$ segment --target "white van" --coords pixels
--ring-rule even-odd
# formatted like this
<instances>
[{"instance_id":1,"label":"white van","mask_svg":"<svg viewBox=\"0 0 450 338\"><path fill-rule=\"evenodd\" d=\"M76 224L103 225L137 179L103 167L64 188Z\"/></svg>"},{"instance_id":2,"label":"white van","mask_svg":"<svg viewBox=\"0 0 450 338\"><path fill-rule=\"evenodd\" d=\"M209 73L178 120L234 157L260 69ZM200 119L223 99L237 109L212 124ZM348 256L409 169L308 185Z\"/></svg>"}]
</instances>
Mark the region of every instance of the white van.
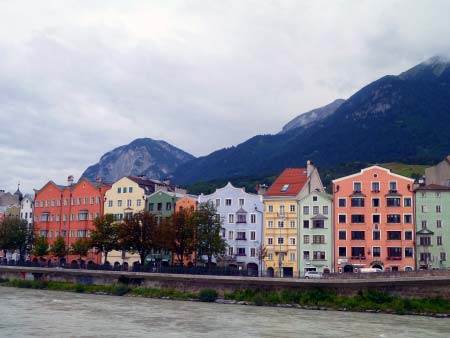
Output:
<instances>
[{"instance_id":1,"label":"white van","mask_svg":"<svg viewBox=\"0 0 450 338\"><path fill-rule=\"evenodd\" d=\"M383 272L383 270L379 268L360 268L359 271L361 273L378 273Z\"/></svg>"}]
</instances>

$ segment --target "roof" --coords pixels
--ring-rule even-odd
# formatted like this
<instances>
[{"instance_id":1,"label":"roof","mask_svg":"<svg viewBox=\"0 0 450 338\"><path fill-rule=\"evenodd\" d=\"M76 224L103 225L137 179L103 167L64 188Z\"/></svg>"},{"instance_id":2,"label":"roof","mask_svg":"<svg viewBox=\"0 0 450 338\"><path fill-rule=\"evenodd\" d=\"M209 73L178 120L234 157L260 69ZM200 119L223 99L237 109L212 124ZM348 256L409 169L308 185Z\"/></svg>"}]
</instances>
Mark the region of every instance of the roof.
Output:
<instances>
[{"instance_id":1,"label":"roof","mask_svg":"<svg viewBox=\"0 0 450 338\"><path fill-rule=\"evenodd\" d=\"M278 177L275 181L269 188L263 196L297 196L300 192L304 186L308 179L307 172L307 168L286 168Z\"/></svg>"},{"instance_id":2,"label":"roof","mask_svg":"<svg viewBox=\"0 0 450 338\"><path fill-rule=\"evenodd\" d=\"M432 184L424 186L420 186L415 190L437 191L435 190L442 191L450 191L450 187L446 186L439 185L435 184Z\"/></svg>"},{"instance_id":3,"label":"roof","mask_svg":"<svg viewBox=\"0 0 450 338\"><path fill-rule=\"evenodd\" d=\"M390 175L394 177L412 182L416 181L415 180L411 178L400 175L394 173L389 169L377 165L373 165L363 169L358 172L357 173L346 176L332 180L332 183L336 183L350 178L357 177L367 171L371 170L376 169L384 171Z\"/></svg>"},{"instance_id":4,"label":"roof","mask_svg":"<svg viewBox=\"0 0 450 338\"><path fill-rule=\"evenodd\" d=\"M84 177L81 177L76 183L69 185L59 185L54 182L51 180L46 183L42 188L38 189L34 189L35 193L39 193L40 192L49 185L51 184L61 191L66 190L64 189L74 190L82 181L86 181L89 184L98 189L99 188L103 186L112 186L108 183L104 182L92 181Z\"/></svg>"},{"instance_id":5,"label":"roof","mask_svg":"<svg viewBox=\"0 0 450 338\"><path fill-rule=\"evenodd\" d=\"M162 185L166 187L169 192L172 192L176 190L176 186L154 179L145 179L140 177L134 176L128 176L128 178L136 183L142 188L145 190L146 194L151 194L155 192L156 192L156 185Z\"/></svg>"}]
</instances>

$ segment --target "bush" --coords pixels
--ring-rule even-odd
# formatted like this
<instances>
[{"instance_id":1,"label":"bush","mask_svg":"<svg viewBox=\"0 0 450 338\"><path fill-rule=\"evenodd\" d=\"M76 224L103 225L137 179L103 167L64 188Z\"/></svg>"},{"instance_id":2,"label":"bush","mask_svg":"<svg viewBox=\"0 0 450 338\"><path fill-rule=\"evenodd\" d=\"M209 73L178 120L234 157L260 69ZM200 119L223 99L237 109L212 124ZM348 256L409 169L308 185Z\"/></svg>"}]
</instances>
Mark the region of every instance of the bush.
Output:
<instances>
[{"instance_id":1,"label":"bush","mask_svg":"<svg viewBox=\"0 0 450 338\"><path fill-rule=\"evenodd\" d=\"M204 288L206 289L201 289L199 293L199 300L202 302L214 302L217 298L218 297L218 293L216 290L209 288Z\"/></svg>"},{"instance_id":2,"label":"bush","mask_svg":"<svg viewBox=\"0 0 450 338\"><path fill-rule=\"evenodd\" d=\"M82 293L85 292L85 285L80 283L76 283L75 286L74 291L78 293Z\"/></svg>"},{"instance_id":3,"label":"bush","mask_svg":"<svg viewBox=\"0 0 450 338\"><path fill-rule=\"evenodd\" d=\"M128 293L129 291L128 287L127 287L123 285L116 285L118 286L114 286L111 291L111 294L117 296L122 296Z\"/></svg>"},{"instance_id":4,"label":"bush","mask_svg":"<svg viewBox=\"0 0 450 338\"><path fill-rule=\"evenodd\" d=\"M258 294L254 296L253 301L254 305L259 306L263 306L265 303L264 297L260 294Z\"/></svg>"}]
</instances>

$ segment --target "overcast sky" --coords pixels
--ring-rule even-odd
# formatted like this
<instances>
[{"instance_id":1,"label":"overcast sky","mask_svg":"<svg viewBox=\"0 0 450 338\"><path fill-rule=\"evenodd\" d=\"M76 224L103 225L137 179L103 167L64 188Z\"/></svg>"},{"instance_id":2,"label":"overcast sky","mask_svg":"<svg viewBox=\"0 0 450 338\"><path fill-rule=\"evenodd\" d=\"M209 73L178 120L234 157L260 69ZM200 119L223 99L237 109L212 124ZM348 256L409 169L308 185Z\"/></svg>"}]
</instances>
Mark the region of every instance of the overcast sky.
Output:
<instances>
[{"instance_id":1,"label":"overcast sky","mask_svg":"<svg viewBox=\"0 0 450 338\"><path fill-rule=\"evenodd\" d=\"M436 54L449 54L450 25L448 19L450 1L266 1L262 0L210 1L138 1L0 0L0 189L15 190L19 180L23 191L39 188L49 180L64 183L70 173L78 179L86 167L98 161L103 153L140 137L159 138L199 157L215 150L237 144L257 134L277 133L286 122L298 114L328 103L337 98L347 98L363 86L385 74L396 74Z\"/></svg>"}]
</instances>

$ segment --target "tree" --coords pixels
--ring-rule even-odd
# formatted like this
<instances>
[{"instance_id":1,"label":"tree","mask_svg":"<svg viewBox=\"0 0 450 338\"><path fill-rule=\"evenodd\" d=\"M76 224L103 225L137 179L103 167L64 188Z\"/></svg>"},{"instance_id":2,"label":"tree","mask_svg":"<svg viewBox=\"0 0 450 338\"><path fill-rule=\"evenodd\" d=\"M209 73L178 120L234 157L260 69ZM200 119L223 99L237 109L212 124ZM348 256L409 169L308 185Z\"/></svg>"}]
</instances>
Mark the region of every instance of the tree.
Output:
<instances>
[{"instance_id":1,"label":"tree","mask_svg":"<svg viewBox=\"0 0 450 338\"><path fill-rule=\"evenodd\" d=\"M196 251L207 256L208 269L211 270L212 262L212 257L225 254L226 246L225 240L222 238L221 233L223 228L222 225L221 220L217 215L217 210L211 201L200 204L197 212L196 213L196 223L197 231L196 237L197 247Z\"/></svg>"},{"instance_id":2,"label":"tree","mask_svg":"<svg viewBox=\"0 0 450 338\"><path fill-rule=\"evenodd\" d=\"M67 255L68 251L66 245L65 239L63 237L59 236L58 236L53 243L53 244L50 245L50 252L53 256L58 258L61 259L65 257Z\"/></svg>"},{"instance_id":3,"label":"tree","mask_svg":"<svg viewBox=\"0 0 450 338\"><path fill-rule=\"evenodd\" d=\"M70 253L74 255L79 256L79 260L81 264L82 257L88 256L88 252L92 245L89 239L85 238L78 238L75 242L71 244Z\"/></svg>"},{"instance_id":4,"label":"tree","mask_svg":"<svg viewBox=\"0 0 450 338\"><path fill-rule=\"evenodd\" d=\"M100 250L104 253L105 263L107 262L107 257L109 252L118 248L118 226L113 214L107 214L103 216L97 217L94 221L95 230L91 231L91 240L93 247L94 247Z\"/></svg>"},{"instance_id":5,"label":"tree","mask_svg":"<svg viewBox=\"0 0 450 338\"><path fill-rule=\"evenodd\" d=\"M47 239L48 238L40 236L42 237L37 237L34 243L32 253L33 251L33 254L41 259L45 259L43 258L48 254L49 250L49 244Z\"/></svg>"},{"instance_id":6,"label":"tree","mask_svg":"<svg viewBox=\"0 0 450 338\"><path fill-rule=\"evenodd\" d=\"M156 216L153 214L145 211L133 215L130 217L125 219L119 224L118 237L119 247L120 249L139 253L141 265L144 265L146 256L154 249L160 248L161 244L158 238L159 227Z\"/></svg>"},{"instance_id":7,"label":"tree","mask_svg":"<svg viewBox=\"0 0 450 338\"><path fill-rule=\"evenodd\" d=\"M20 260L23 261L27 253L30 252L34 236L33 230L28 224L26 220L22 220L15 218L7 218L2 221L0 225L0 248L4 251L13 251L18 250L20 255Z\"/></svg>"},{"instance_id":8,"label":"tree","mask_svg":"<svg viewBox=\"0 0 450 338\"><path fill-rule=\"evenodd\" d=\"M171 217L167 217L162 224L161 237L163 241L162 246L173 253L172 260L175 254L179 263L184 264L184 257L191 255L194 250L195 234L195 220L192 213L184 210L174 213Z\"/></svg>"}]
</instances>

